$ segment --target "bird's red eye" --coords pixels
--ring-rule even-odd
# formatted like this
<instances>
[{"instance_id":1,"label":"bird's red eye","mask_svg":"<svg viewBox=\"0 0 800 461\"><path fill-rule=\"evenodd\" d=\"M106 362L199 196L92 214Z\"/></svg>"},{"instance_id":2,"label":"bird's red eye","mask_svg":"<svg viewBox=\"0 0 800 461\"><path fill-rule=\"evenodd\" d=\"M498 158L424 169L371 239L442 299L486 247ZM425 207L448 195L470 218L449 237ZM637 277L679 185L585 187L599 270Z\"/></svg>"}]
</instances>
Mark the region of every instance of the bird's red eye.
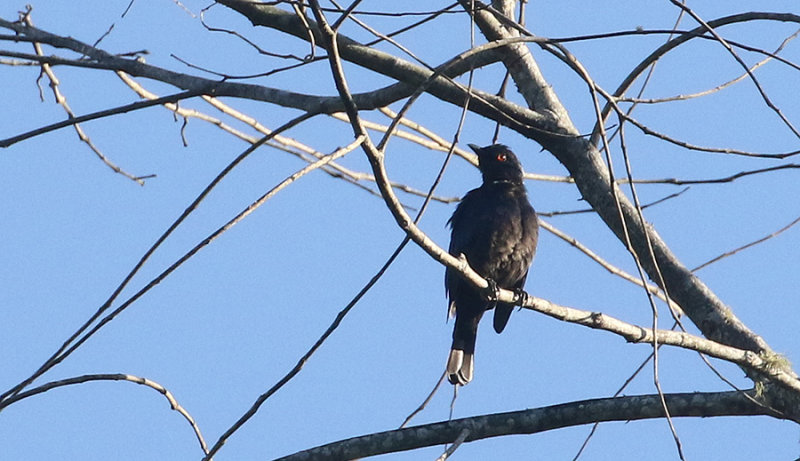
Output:
<instances>
[{"instance_id":1,"label":"bird's red eye","mask_svg":"<svg viewBox=\"0 0 800 461\"><path fill-rule=\"evenodd\" d=\"M497 153L496 160L500 162L504 162L508 159L507 158L506 154L502 153L498 154Z\"/></svg>"}]
</instances>

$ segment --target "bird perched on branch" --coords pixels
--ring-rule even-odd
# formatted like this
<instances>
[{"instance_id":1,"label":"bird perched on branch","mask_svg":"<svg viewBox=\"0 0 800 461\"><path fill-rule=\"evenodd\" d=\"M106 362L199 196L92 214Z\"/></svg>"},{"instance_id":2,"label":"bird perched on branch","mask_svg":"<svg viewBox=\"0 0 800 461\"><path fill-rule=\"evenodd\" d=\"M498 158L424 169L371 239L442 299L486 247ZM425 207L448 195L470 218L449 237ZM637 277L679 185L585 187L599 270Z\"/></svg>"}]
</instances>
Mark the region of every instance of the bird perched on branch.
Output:
<instances>
[{"instance_id":1,"label":"bird perched on branch","mask_svg":"<svg viewBox=\"0 0 800 461\"><path fill-rule=\"evenodd\" d=\"M446 269L445 284L449 302L449 314L456 316L452 345L447 364L447 376L451 384L465 385L473 379L474 353L478 324L485 311L494 308L493 326L497 333L501 333L509 320L513 305L496 301L497 287L521 292L536 249L538 234L538 224L535 212L528 200L520 162L507 146L499 144L482 147L470 144L470 148L477 154L483 181L482 185L466 194L448 222L451 228L450 254L457 257L463 254L470 266L489 281L489 289L479 290L450 267Z\"/></svg>"}]
</instances>

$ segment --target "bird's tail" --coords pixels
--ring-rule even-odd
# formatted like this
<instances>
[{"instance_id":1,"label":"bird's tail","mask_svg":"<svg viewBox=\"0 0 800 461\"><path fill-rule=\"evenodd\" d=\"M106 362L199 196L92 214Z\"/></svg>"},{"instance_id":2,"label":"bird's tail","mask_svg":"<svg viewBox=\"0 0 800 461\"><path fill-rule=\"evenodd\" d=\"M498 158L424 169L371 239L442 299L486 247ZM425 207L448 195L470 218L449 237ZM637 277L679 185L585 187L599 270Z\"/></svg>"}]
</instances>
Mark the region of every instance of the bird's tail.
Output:
<instances>
[{"instance_id":1,"label":"bird's tail","mask_svg":"<svg viewBox=\"0 0 800 461\"><path fill-rule=\"evenodd\" d=\"M447 370L448 381L452 384L456 385L465 385L471 381L473 377L474 357L474 353L467 353L462 350L452 348L448 357Z\"/></svg>"},{"instance_id":2,"label":"bird's tail","mask_svg":"<svg viewBox=\"0 0 800 461\"><path fill-rule=\"evenodd\" d=\"M474 353L477 331L477 325L480 317L471 319L464 319L463 316L457 316L453 334L453 341L447 364L446 372L448 380L451 384L465 385L471 381L473 377L474 365Z\"/></svg>"}]
</instances>

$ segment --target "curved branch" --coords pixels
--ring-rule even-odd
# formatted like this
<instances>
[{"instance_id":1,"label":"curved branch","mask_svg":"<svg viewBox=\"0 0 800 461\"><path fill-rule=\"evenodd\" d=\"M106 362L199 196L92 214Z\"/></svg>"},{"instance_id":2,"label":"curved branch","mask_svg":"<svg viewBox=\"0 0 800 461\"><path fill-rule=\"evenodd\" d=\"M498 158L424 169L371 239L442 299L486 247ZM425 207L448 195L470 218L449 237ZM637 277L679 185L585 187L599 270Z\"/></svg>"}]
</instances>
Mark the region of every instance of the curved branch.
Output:
<instances>
[{"instance_id":1,"label":"curved branch","mask_svg":"<svg viewBox=\"0 0 800 461\"><path fill-rule=\"evenodd\" d=\"M125 381L145 386L153 389L163 395L170 405L171 409L177 411L189 424L193 430L203 452L208 454L208 449L199 427L189 412L183 407L178 402L170 391L160 384L146 378L127 374L116 373L114 374L89 374L47 383L16 395L4 400L0 406L2 408L17 402L26 398L46 392L56 388L72 385L96 381Z\"/></svg>"},{"instance_id":2,"label":"curved branch","mask_svg":"<svg viewBox=\"0 0 800 461\"><path fill-rule=\"evenodd\" d=\"M656 394L587 400L526 410L477 416L383 432L356 437L327 444L280 458L275 461L338 460L347 460L444 444L454 442L465 429L469 430L466 442L495 437L518 434L533 434L555 429L599 422L640 420L664 417L664 412L659 398ZM668 394L664 396L672 417L707 417L775 414L750 400L755 394L732 391L712 393L686 393Z\"/></svg>"},{"instance_id":3,"label":"curved branch","mask_svg":"<svg viewBox=\"0 0 800 461\"><path fill-rule=\"evenodd\" d=\"M749 78L755 86L765 104L778 115L778 116L796 137L800 138L800 133L783 113L771 100L762 86L760 82L744 61L733 49L726 39L717 33L714 27L707 23L689 7L675 0L670 0L670 2L692 17L697 22L720 44L725 48L734 59L744 70Z\"/></svg>"},{"instance_id":4,"label":"curved branch","mask_svg":"<svg viewBox=\"0 0 800 461\"><path fill-rule=\"evenodd\" d=\"M659 59L670 50L694 38L698 38L708 29L702 25L689 32L681 35L663 44L644 59L629 73L613 94L617 97L622 96L651 64ZM710 21L706 23L708 27L717 28L726 25L755 20L764 20L800 23L800 15L785 13L750 12L728 16ZM599 138L600 127L605 124L613 108L610 102L603 108L602 119L597 121L591 137L592 143L596 145Z\"/></svg>"}]
</instances>

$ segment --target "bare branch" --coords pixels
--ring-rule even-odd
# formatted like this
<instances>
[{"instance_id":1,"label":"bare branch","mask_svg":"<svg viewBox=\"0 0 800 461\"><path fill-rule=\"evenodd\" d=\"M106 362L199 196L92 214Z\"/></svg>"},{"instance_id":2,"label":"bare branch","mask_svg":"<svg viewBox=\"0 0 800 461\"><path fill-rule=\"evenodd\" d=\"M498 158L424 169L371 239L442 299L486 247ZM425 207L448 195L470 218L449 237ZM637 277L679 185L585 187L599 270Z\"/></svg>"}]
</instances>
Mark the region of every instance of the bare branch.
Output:
<instances>
[{"instance_id":1,"label":"bare branch","mask_svg":"<svg viewBox=\"0 0 800 461\"><path fill-rule=\"evenodd\" d=\"M97 119L159 105L173 103L185 99L195 97L202 94L196 91L185 91L182 92L146 101L140 101L133 103L80 116L72 116L64 121L58 122L8 138L0 140L0 148L5 148L24 140L69 126L73 126L83 122Z\"/></svg>"},{"instance_id":2,"label":"bare branch","mask_svg":"<svg viewBox=\"0 0 800 461\"><path fill-rule=\"evenodd\" d=\"M611 264L574 238L552 225L546 221L539 219L540 226L549 232L563 240L580 251L593 260L610 273L641 287L644 286L654 295L666 302L667 300L663 293L657 286L650 284L643 285L642 280ZM673 303L672 308L676 310L681 308Z\"/></svg>"},{"instance_id":3,"label":"bare branch","mask_svg":"<svg viewBox=\"0 0 800 461\"><path fill-rule=\"evenodd\" d=\"M147 378L126 374L91 374L50 382L21 393L2 402L0 408L4 407L33 396L38 395L56 388L96 381L125 381L145 386L155 390L164 396L169 403L172 410L177 411L190 425L199 443L203 453L209 453L200 429L191 415L184 407L179 404L177 400L171 392L163 386Z\"/></svg>"},{"instance_id":4,"label":"bare branch","mask_svg":"<svg viewBox=\"0 0 800 461\"><path fill-rule=\"evenodd\" d=\"M113 171L126 177L132 180L140 185L144 185L144 177L152 177L152 175L140 176L135 176L123 170L113 162L99 149L85 132L79 123L75 122L69 124L74 128L80 140L86 144L96 155L101 161ZM46 63L41 63L41 70L42 74L46 75L50 83L50 87L56 101L64 110L70 119L74 119L74 114L65 97L59 87L60 83L50 65ZM25 15L21 23L28 27L34 27L30 15L30 7ZM36 55L41 57L44 54L40 43L33 41L33 45Z\"/></svg>"},{"instance_id":5,"label":"bare branch","mask_svg":"<svg viewBox=\"0 0 800 461\"><path fill-rule=\"evenodd\" d=\"M703 34L710 28L715 29L726 25L758 20L777 21L800 23L800 15L785 13L750 12L732 15L710 21L686 33L680 35L661 46L639 63L623 80L613 94L615 98L623 96L638 78L651 64L659 59L671 50L695 38L703 38ZM609 103L602 110L603 117L596 124L591 139L592 144L596 144L599 139L599 128L606 123L613 106ZM775 58L785 62L776 56Z\"/></svg>"},{"instance_id":6,"label":"bare branch","mask_svg":"<svg viewBox=\"0 0 800 461\"><path fill-rule=\"evenodd\" d=\"M347 460L432 446L448 443L456 439L465 428L470 430L465 442L515 434L534 434L559 428L570 427L601 421L627 421L660 418L665 414L657 395L643 395L587 400L527 410L478 416L372 434L331 443L280 458L275 461L306 461ZM747 399L738 392L666 394L665 399L671 414L675 417L702 417L773 414L769 411Z\"/></svg>"},{"instance_id":7,"label":"bare branch","mask_svg":"<svg viewBox=\"0 0 800 461\"><path fill-rule=\"evenodd\" d=\"M746 72L739 76L710 89L689 94L682 94L670 97L654 98L642 99L642 89L636 97L621 97L617 98L617 102L630 102L636 104L655 104L693 99L709 95L720 91L742 81L748 77L748 73ZM783 50L786 45L800 34L800 29L784 40L772 54L776 55ZM749 72L751 73L774 59L773 55L766 58L749 67Z\"/></svg>"},{"instance_id":8,"label":"bare branch","mask_svg":"<svg viewBox=\"0 0 800 461\"><path fill-rule=\"evenodd\" d=\"M792 132L796 137L800 138L800 133L777 106L771 100L762 86L760 82L739 55L733 49L729 43L721 36L717 32L714 27L705 21L691 9L679 1L675 0L669 0L676 6L690 15L696 21L722 45L740 65L744 69L748 76L755 86L766 105L776 113L783 122Z\"/></svg>"},{"instance_id":9,"label":"bare branch","mask_svg":"<svg viewBox=\"0 0 800 461\"><path fill-rule=\"evenodd\" d=\"M437 458L436 461L444 461L447 459L463 444L470 433L469 428L464 428L458 436L453 442L445 451L442 455Z\"/></svg>"},{"instance_id":10,"label":"bare branch","mask_svg":"<svg viewBox=\"0 0 800 461\"><path fill-rule=\"evenodd\" d=\"M781 170L788 169L796 169L800 168L800 164L792 163L776 166L744 171L720 178L700 179L691 180L689 179L667 178L663 179L635 179L631 181L627 179L620 180L619 182L631 182L637 184L671 184L678 185L701 184L716 184L732 182L743 177Z\"/></svg>"},{"instance_id":11,"label":"bare branch","mask_svg":"<svg viewBox=\"0 0 800 461\"><path fill-rule=\"evenodd\" d=\"M692 269L692 273L698 271L718 261L761 243L777 236L800 222L800 216L787 225L770 234L730 251L724 253Z\"/></svg>"},{"instance_id":12,"label":"bare branch","mask_svg":"<svg viewBox=\"0 0 800 461\"><path fill-rule=\"evenodd\" d=\"M409 422L426 407L433 397L443 382L446 375L446 369L439 378L437 382L433 388L427 396L419 406L406 417L399 427L400 428L406 427Z\"/></svg>"}]
</instances>

